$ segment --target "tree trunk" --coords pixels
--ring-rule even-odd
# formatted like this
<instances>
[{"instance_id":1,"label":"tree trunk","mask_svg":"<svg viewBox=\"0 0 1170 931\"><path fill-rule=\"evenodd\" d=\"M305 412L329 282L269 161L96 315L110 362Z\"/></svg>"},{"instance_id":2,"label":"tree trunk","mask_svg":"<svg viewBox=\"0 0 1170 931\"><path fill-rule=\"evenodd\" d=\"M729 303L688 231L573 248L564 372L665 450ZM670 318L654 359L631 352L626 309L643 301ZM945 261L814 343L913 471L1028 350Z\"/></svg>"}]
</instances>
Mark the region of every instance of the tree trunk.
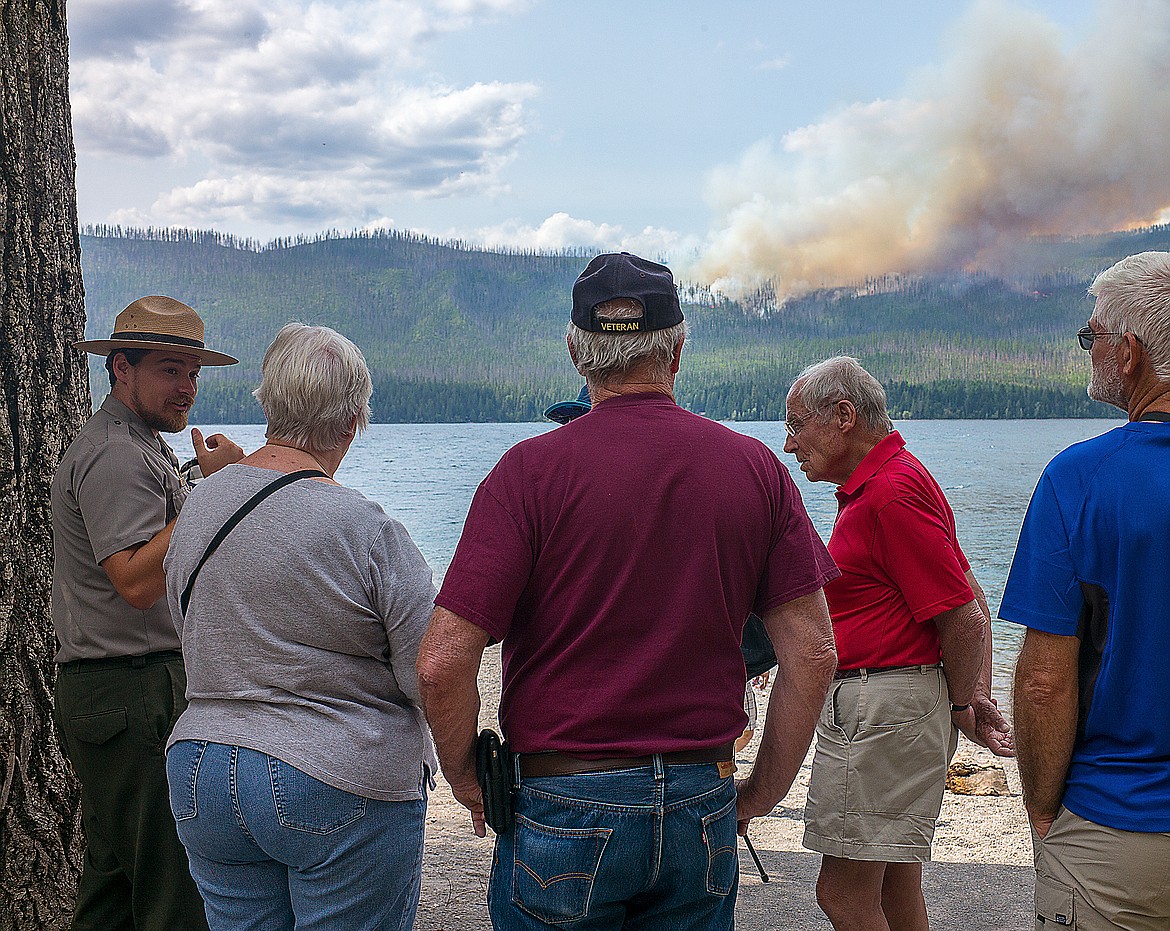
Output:
<instances>
[{"instance_id":1,"label":"tree trunk","mask_svg":"<svg viewBox=\"0 0 1170 931\"><path fill-rule=\"evenodd\" d=\"M60 751L51 715L55 644L50 615L52 556L49 489L58 460L91 409L84 355L71 345L83 335L84 315L75 191L75 165L68 95L68 46L64 0L0 0L0 211L2 215L0 303L0 931L67 927L73 906L82 839L77 785Z\"/></svg>"}]
</instances>

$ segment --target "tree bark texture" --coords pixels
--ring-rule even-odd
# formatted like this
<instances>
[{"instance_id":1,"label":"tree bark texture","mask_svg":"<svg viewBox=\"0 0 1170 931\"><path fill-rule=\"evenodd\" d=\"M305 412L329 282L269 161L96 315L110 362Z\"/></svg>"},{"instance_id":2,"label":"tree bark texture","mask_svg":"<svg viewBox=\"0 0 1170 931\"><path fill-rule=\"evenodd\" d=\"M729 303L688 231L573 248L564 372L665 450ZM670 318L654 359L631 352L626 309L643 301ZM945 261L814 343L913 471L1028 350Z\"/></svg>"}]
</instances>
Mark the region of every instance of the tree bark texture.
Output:
<instances>
[{"instance_id":1,"label":"tree bark texture","mask_svg":"<svg viewBox=\"0 0 1170 931\"><path fill-rule=\"evenodd\" d=\"M66 928L72 911L82 843L77 784L60 751L52 719L55 644L50 613L52 558L49 489L58 460L91 409L84 355L71 345L84 335L84 305L76 211L75 164L68 93L68 43L64 0L0 0L0 214L2 218L0 302L0 930Z\"/></svg>"}]
</instances>

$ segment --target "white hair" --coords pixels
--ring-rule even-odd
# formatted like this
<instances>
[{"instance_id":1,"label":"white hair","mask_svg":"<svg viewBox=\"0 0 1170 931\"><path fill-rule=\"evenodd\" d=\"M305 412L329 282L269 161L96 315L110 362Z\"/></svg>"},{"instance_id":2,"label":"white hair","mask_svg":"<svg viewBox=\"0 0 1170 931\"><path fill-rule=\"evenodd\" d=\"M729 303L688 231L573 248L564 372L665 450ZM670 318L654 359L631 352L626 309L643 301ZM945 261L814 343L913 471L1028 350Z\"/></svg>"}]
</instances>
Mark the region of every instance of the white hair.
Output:
<instances>
[{"instance_id":1,"label":"white hair","mask_svg":"<svg viewBox=\"0 0 1170 931\"><path fill-rule=\"evenodd\" d=\"M571 322L568 326L567 337L575 355L577 367L590 383L602 384L636 370L645 370L651 378L664 381L669 378L675 350L687 333L686 321L670 327L632 334L618 334L594 332L581 329ZM638 301L627 298L616 298L598 305L597 310L612 319L630 319L642 316L645 310Z\"/></svg>"},{"instance_id":2,"label":"white hair","mask_svg":"<svg viewBox=\"0 0 1170 931\"><path fill-rule=\"evenodd\" d=\"M338 448L350 433L356 421L356 432L361 434L369 425L372 382L363 354L351 341L328 327L289 323L282 328L266 351L262 366L261 384L253 393L262 406L268 424L266 436L286 440L302 448L324 451Z\"/></svg>"},{"instance_id":3,"label":"white hair","mask_svg":"<svg viewBox=\"0 0 1170 931\"><path fill-rule=\"evenodd\" d=\"M843 400L851 401L861 420L871 429L884 434L893 431L893 425L887 411L887 398L883 387L853 356L836 356L806 367L798 376L793 385L799 385L798 396L806 408L820 421L827 422L831 406Z\"/></svg>"},{"instance_id":4,"label":"white hair","mask_svg":"<svg viewBox=\"0 0 1170 931\"><path fill-rule=\"evenodd\" d=\"M1155 373L1159 379L1170 379L1170 253L1151 251L1129 256L1098 275L1087 292L1097 299L1094 315L1106 332L1122 334L1132 332L1145 346ZM1121 336L1108 337L1113 346L1120 342Z\"/></svg>"}]
</instances>

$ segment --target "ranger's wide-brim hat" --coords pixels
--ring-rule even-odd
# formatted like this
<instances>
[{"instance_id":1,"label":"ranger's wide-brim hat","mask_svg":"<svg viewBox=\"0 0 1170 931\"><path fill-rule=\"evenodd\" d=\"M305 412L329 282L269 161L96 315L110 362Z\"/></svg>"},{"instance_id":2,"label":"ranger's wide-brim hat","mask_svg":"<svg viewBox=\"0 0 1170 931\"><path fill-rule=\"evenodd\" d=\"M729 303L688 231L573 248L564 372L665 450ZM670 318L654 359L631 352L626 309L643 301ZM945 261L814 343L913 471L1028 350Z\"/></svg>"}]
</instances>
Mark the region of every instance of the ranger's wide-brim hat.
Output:
<instances>
[{"instance_id":1,"label":"ranger's wide-brim hat","mask_svg":"<svg viewBox=\"0 0 1170 931\"><path fill-rule=\"evenodd\" d=\"M73 345L88 352L103 355L119 349L174 350L197 357L202 365L216 366L237 364L239 360L229 355L207 349L204 343L204 323L192 308L170 297L156 295L139 298L116 316L113 333L109 339L79 341Z\"/></svg>"}]
</instances>

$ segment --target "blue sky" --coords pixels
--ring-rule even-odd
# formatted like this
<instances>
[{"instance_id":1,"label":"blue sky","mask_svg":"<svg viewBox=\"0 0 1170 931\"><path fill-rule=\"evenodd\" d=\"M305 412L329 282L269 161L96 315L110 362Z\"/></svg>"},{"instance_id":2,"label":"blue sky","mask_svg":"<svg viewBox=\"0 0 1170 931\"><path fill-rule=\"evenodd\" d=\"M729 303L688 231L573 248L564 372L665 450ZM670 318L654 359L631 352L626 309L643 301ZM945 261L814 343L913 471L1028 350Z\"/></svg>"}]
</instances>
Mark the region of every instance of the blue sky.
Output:
<instances>
[{"instance_id":1,"label":"blue sky","mask_svg":"<svg viewBox=\"0 0 1170 931\"><path fill-rule=\"evenodd\" d=\"M1106 142L1170 111L1163 94L1118 125L1097 125L1125 88L1094 72L1098 44L1118 70L1145 52L1141 73L1124 77L1135 92L1159 90L1170 52L1170 0L837 0L696 2L655 0L70 0L71 69L81 222L209 228L258 239L388 225L446 238L526 248L627 248L693 263L708 279L773 276L824 283L837 263L851 275L910 270L953 259L958 250L982 255L994 237L978 232L1004 217L1010 234L1157 220L1170 197L1154 176L1167 174L1163 148L1139 145L1105 172L1099 168ZM1102 194L1065 210L1061 191L1106 186L1136 172L1143 176L1137 191L1108 194L1117 209L1101 210ZM976 211L956 193L956 165L967 179L988 165L1011 183L966 199L992 206ZM1059 186L1043 193L1046 157L1066 151ZM842 225L864 230L869 243L841 240ZM896 249L879 242L892 215Z\"/></svg>"}]
</instances>

